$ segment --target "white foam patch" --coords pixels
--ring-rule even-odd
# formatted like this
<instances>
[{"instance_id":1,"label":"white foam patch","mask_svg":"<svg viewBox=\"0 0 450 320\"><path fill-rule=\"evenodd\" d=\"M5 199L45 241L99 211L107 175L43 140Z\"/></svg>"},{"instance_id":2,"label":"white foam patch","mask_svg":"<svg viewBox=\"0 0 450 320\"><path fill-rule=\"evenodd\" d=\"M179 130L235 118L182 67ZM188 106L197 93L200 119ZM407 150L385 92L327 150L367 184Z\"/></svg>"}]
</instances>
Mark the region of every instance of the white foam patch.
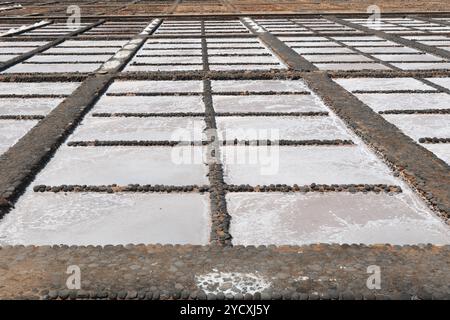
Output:
<instances>
[{"instance_id":1,"label":"white foam patch","mask_svg":"<svg viewBox=\"0 0 450 320\"><path fill-rule=\"evenodd\" d=\"M195 276L195 280L198 288L202 290L207 294L211 293L216 294L221 292L225 294L244 294L248 293L253 294L257 292L262 292L271 287L271 282L267 280L264 276L258 274L258 272L252 273L228 272L221 272L213 269L213 272L202 275Z\"/></svg>"}]
</instances>

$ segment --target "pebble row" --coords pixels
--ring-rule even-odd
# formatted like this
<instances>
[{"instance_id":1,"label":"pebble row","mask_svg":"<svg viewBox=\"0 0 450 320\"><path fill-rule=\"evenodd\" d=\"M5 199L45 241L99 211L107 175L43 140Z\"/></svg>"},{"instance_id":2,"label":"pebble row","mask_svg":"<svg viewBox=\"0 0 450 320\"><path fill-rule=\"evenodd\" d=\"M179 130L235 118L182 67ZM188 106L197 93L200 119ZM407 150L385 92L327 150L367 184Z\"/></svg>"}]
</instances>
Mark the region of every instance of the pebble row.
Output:
<instances>
[{"instance_id":1,"label":"pebble row","mask_svg":"<svg viewBox=\"0 0 450 320\"><path fill-rule=\"evenodd\" d=\"M162 192L166 193L177 192L209 192L209 187L205 185L204 186L192 185L179 186L163 185L149 185L131 184L124 186L113 184L110 185L62 185L58 186L38 185L33 187L33 192L52 192L56 193L61 192L91 192L106 193L129 192Z\"/></svg>"},{"instance_id":2,"label":"pebble row","mask_svg":"<svg viewBox=\"0 0 450 320\"><path fill-rule=\"evenodd\" d=\"M71 141L67 143L67 146L76 147L101 146L171 146L169 147L178 146L200 146L208 144L206 141L160 141L138 140L111 140L113 141L108 140L104 141L95 140L93 141Z\"/></svg>"},{"instance_id":3,"label":"pebble row","mask_svg":"<svg viewBox=\"0 0 450 320\"><path fill-rule=\"evenodd\" d=\"M65 94L29 94L25 95L21 94L0 94L0 98L5 98L3 99L12 98L19 98L23 99L36 98L53 98L57 99L69 97Z\"/></svg>"},{"instance_id":4,"label":"pebble row","mask_svg":"<svg viewBox=\"0 0 450 320\"><path fill-rule=\"evenodd\" d=\"M312 94L308 91L272 91L268 90L270 91L233 91L227 92L223 91L217 92L213 92L214 95L239 95L243 96L252 95L308 95Z\"/></svg>"},{"instance_id":5,"label":"pebble row","mask_svg":"<svg viewBox=\"0 0 450 320\"><path fill-rule=\"evenodd\" d=\"M170 80L174 81L179 80L203 80L207 76L213 80L271 80L278 79L282 80L286 79L291 80L296 80L301 79L302 73L297 71L289 70L288 71L284 70L272 69L274 70L248 70L244 71L240 70L230 70L225 73L221 71L211 71L205 72L201 70L183 71L159 71L137 72L130 72L119 74L116 79L127 80Z\"/></svg>"},{"instance_id":6,"label":"pebble row","mask_svg":"<svg viewBox=\"0 0 450 320\"><path fill-rule=\"evenodd\" d=\"M41 115L0 115L0 120L41 120L45 118L45 116Z\"/></svg>"},{"instance_id":7,"label":"pebble row","mask_svg":"<svg viewBox=\"0 0 450 320\"><path fill-rule=\"evenodd\" d=\"M232 237L230 233L230 227L231 217L228 212L225 195L226 191L226 186L223 177L223 168L221 164L211 163L209 166L209 175L208 175L211 187L210 188L211 226L210 243L227 246L232 245L231 241Z\"/></svg>"},{"instance_id":8,"label":"pebble row","mask_svg":"<svg viewBox=\"0 0 450 320\"><path fill-rule=\"evenodd\" d=\"M355 90L351 92L354 94L362 94L366 93L377 94L375 93L383 94L387 94L406 93L417 93L421 94L434 93L438 93L441 91L435 90L412 90L407 89L403 90Z\"/></svg>"},{"instance_id":9,"label":"pebble row","mask_svg":"<svg viewBox=\"0 0 450 320\"><path fill-rule=\"evenodd\" d=\"M213 158L211 162L208 158L208 176L210 187L210 202L211 222L210 243L221 246L232 246L232 237L230 233L230 227L231 217L228 212L227 207L223 166L215 161L213 160L217 155L219 145L215 140L215 136L211 135L211 131L207 131L207 139L214 143L208 144L208 152ZM205 114L205 121L208 129L217 129L216 122L216 115L213 106L213 101L211 93L212 89L210 80L203 80ZM202 50L204 54L204 65L207 70L208 64L205 41L202 41Z\"/></svg>"},{"instance_id":10,"label":"pebble row","mask_svg":"<svg viewBox=\"0 0 450 320\"><path fill-rule=\"evenodd\" d=\"M424 138L420 138L419 141L421 143L450 143L450 138L446 138L428 137L422 137Z\"/></svg>"},{"instance_id":11,"label":"pebble row","mask_svg":"<svg viewBox=\"0 0 450 320\"><path fill-rule=\"evenodd\" d=\"M201 117L205 115L204 113L185 112L167 113L131 113L127 112L129 113L93 113L92 116L95 117Z\"/></svg>"},{"instance_id":12,"label":"pebble row","mask_svg":"<svg viewBox=\"0 0 450 320\"><path fill-rule=\"evenodd\" d=\"M67 290L46 290L41 293L43 300L85 300L89 299L104 300L238 300L305 300L395 300L432 299L432 295L415 296L405 293L399 293L394 295L356 292L348 290L341 292L335 289L331 289L326 292L320 293L316 292L306 293L294 292L290 290L265 292L247 293L244 294L240 293L233 294L220 292L216 294L212 293L207 293L202 290L173 289L175 290L135 290L109 291Z\"/></svg>"},{"instance_id":13,"label":"pebble row","mask_svg":"<svg viewBox=\"0 0 450 320\"><path fill-rule=\"evenodd\" d=\"M162 141L140 140L93 140L91 141L71 141L67 143L67 146L76 147L105 146L183 146L202 146L207 145L211 142L205 141ZM354 142L350 140L342 140L338 139L332 140L281 140L277 141L265 140L240 140L236 139L234 140L225 140L220 142L224 146L228 146L232 145L239 146L314 146L335 146L354 145Z\"/></svg>"},{"instance_id":14,"label":"pebble row","mask_svg":"<svg viewBox=\"0 0 450 320\"><path fill-rule=\"evenodd\" d=\"M420 110L391 110L379 111L379 114L450 114L450 109L424 109Z\"/></svg>"},{"instance_id":15,"label":"pebble row","mask_svg":"<svg viewBox=\"0 0 450 320\"><path fill-rule=\"evenodd\" d=\"M77 60L75 61L52 61L51 64L59 65L76 64L90 64L88 63L96 64L100 64L104 62L103 60L99 60L81 61ZM38 64L44 65L48 65L48 62L42 61L44 62L40 62L36 61L31 63L23 62L21 63L26 64L27 64L40 65Z\"/></svg>"},{"instance_id":16,"label":"pebble row","mask_svg":"<svg viewBox=\"0 0 450 320\"><path fill-rule=\"evenodd\" d=\"M129 65L136 66L186 66L186 65L190 66L194 66L201 65L198 63L174 63L176 62L168 63L152 63L138 62L134 62Z\"/></svg>"},{"instance_id":17,"label":"pebble row","mask_svg":"<svg viewBox=\"0 0 450 320\"><path fill-rule=\"evenodd\" d=\"M202 95L202 93L200 92L116 92L118 93L108 92L110 93L106 93L106 96L156 96L195 96Z\"/></svg>"},{"instance_id":18,"label":"pebble row","mask_svg":"<svg viewBox=\"0 0 450 320\"><path fill-rule=\"evenodd\" d=\"M345 192L356 193L361 192L365 193L370 192L381 193L379 192L392 193L401 193L402 191L401 187L396 185L376 184L321 184L313 183L309 185L300 185L295 184L292 186L284 184L256 185L258 186L244 185L227 185L225 189L229 192L305 192L303 193L312 192Z\"/></svg>"},{"instance_id":19,"label":"pebble row","mask_svg":"<svg viewBox=\"0 0 450 320\"><path fill-rule=\"evenodd\" d=\"M233 116L261 116L265 117L274 116L327 116L330 114L326 111L322 112L317 112L312 111L308 112L218 112L214 115L222 117ZM205 116L205 113L185 112L163 113L129 113L93 113L92 116L95 117L200 117Z\"/></svg>"},{"instance_id":20,"label":"pebble row","mask_svg":"<svg viewBox=\"0 0 450 320\"><path fill-rule=\"evenodd\" d=\"M334 139L332 140L321 140L317 139L307 140L281 140L277 141L265 140L240 140L237 139L233 140L222 141L222 145L257 145L255 146L261 145L265 146L266 145L270 145L293 146L309 146L330 145L354 145L353 141L349 140Z\"/></svg>"},{"instance_id":21,"label":"pebble row","mask_svg":"<svg viewBox=\"0 0 450 320\"><path fill-rule=\"evenodd\" d=\"M327 116L330 114L327 112L315 112L311 111L309 112L216 112L216 116L226 117L227 116Z\"/></svg>"}]
</instances>

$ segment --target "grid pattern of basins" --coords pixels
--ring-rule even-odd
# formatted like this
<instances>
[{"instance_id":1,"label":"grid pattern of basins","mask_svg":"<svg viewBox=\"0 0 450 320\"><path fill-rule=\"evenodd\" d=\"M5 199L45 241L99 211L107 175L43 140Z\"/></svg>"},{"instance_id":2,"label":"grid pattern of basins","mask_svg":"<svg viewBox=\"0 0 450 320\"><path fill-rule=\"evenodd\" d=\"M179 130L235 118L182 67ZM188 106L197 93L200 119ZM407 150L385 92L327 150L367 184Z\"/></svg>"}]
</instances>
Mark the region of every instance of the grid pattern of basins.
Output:
<instances>
[{"instance_id":1,"label":"grid pattern of basins","mask_svg":"<svg viewBox=\"0 0 450 320\"><path fill-rule=\"evenodd\" d=\"M124 71L180 71L203 70L207 68L213 71L240 70L265 70L286 68L282 62L256 37L249 37L249 31L243 26L239 20L233 21L195 21L171 23L164 22L156 31L155 35L166 35L177 36L177 38L161 38L149 39L130 62ZM179 24L187 24L186 28L179 26ZM219 34L223 35L220 37L212 37ZM222 36L230 34L234 37ZM238 37L243 34L247 35L244 37ZM199 35L204 35L203 40ZM220 27L224 22L225 26Z\"/></svg>"},{"instance_id":2,"label":"grid pattern of basins","mask_svg":"<svg viewBox=\"0 0 450 320\"><path fill-rule=\"evenodd\" d=\"M450 78L428 78L424 79L404 78L353 78L335 80L346 89L350 91L362 101L384 117L388 121L396 126L422 146L428 149L448 164L450 164Z\"/></svg>"},{"instance_id":3,"label":"grid pattern of basins","mask_svg":"<svg viewBox=\"0 0 450 320\"><path fill-rule=\"evenodd\" d=\"M25 53L33 50L41 46L46 44L48 42L42 41L5 41L0 43L0 63L3 63L20 56Z\"/></svg>"},{"instance_id":4,"label":"grid pattern of basins","mask_svg":"<svg viewBox=\"0 0 450 320\"><path fill-rule=\"evenodd\" d=\"M265 29L275 35L290 33L310 35L315 34L357 34L362 32L353 28L325 19L255 19L256 22Z\"/></svg>"},{"instance_id":5,"label":"grid pattern of basins","mask_svg":"<svg viewBox=\"0 0 450 320\"><path fill-rule=\"evenodd\" d=\"M49 25L48 25L35 29L26 32L21 35L23 36L40 38L38 37L55 37L60 36L67 35L82 28L87 26L89 23L70 24L64 23L54 23Z\"/></svg>"},{"instance_id":6,"label":"grid pattern of basins","mask_svg":"<svg viewBox=\"0 0 450 320\"><path fill-rule=\"evenodd\" d=\"M450 37L443 35L421 35L419 36L403 36L403 38L414 41L418 43L423 44L441 49L445 50L450 51Z\"/></svg>"},{"instance_id":7,"label":"grid pattern of basins","mask_svg":"<svg viewBox=\"0 0 450 320\"><path fill-rule=\"evenodd\" d=\"M321 70L421 70L448 69L450 66L447 59L376 36L358 35L353 35L346 29L341 32L333 29L341 30L334 25L329 27L317 27L317 23L309 23L299 19L291 19L286 22L280 23L280 28L287 26L298 26L306 31L293 32L305 35L285 35L284 37L282 32L273 32L279 35L279 39L283 41L301 55ZM342 36L334 36L335 33L345 33L348 35ZM265 23L260 23L261 26L265 27ZM358 30L352 29L355 33ZM322 33L327 33L326 37Z\"/></svg>"},{"instance_id":8,"label":"grid pattern of basins","mask_svg":"<svg viewBox=\"0 0 450 320\"><path fill-rule=\"evenodd\" d=\"M112 244L145 243L245 245L297 245L315 243L390 243L395 244L450 243L449 228L423 199L367 145L348 127L348 119L341 119L317 87L307 85L313 76L331 75L341 91L355 96L418 143L448 164L450 140L449 123L450 84L447 57L442 51L432 52L428 48L449 48L447 37L437 32L447 32L445 26L411 19L384 19L382 32L401 34L394 39L362 31L365 21L347 18L352 27L326 18L226 19L216 20L206 17L201 19L178 19L126 22L113 21L85 23L73 34L58 22L10 37L0 43L0 69L4 78L0 84L0 155L8 150L41 121L38 128L50 117L70 119L64 141L0 222L0 244ZM396 75L398 71L412 72L433 74L425 77ZM72 103L80 115L63 114ZM398 38L428 46L419 48ZM387 75L382 77L371 76L372 72ZM87 100L84 91L94 97Z\"/></svg>"},{"instance_id":9,"label":"grid pattern of basins","mask_svg":"<svg viewBox=\"0 0 450 320\"><path fill-rule=\"evenodd\" d=\"M189 81L117 81L113 83L21 198L12 212L5 217L0 226L4 243L65 243L90 244L154 242L207 244L213 218L210 211L208 169L204 156L206 149L205 97L210 95L215 114L215 122L221 147L219 151L223 166L227 208L231 218L230 234L234 244L299 244L319 242L414 243L418 241L448 242L448 230L384 164L299 80L258 80L246 81L214 80L210 82ZM170 144L171 141L183 141L189 144ZM265 146L255 141L271 141Z\"/></svg>"},{"instance_id":10,"label":"grid pattern of basins","mask_svg":"<svg viewBox=\"0 0 450 320\"><path fill-rule=\"evenodd\" d=\"M18 24L10 23L6 24L0 23L0 37L3 37L9 34L17 32L19 30L23 30L22 28L30 27L25 24Z\"/></svg>"},{"instance_id":11,"label":"grid pattern of basins","mask_svg":"<svg viewBox=\"0 0 450 320\"><path fill-rule=\"evenodd\" d=\"M21 63L14 66L4 71L6 73L45 73L56 72L60 73L75 72L85 73L95 71L105 62L109 59L128 42L125 40L69 40L35 55Z\"/></svg>"},{"instance_id":12,"label":"grid pattern of basins","mask_svg":"<svg viewBox=\"0 0 450 320\"><path fill-rule=\"evenodd\" d=\"M0 82L0 156L12 146L52 110L76 89L79 83L75 82L4 82Z\"/></svg>"},{"instance_id":13,"label":"grid pattern of basins","mask_svg":"<svg viewBox=\"0 0 450 320\"><path fill-rule=\"evenodd\" d=\"M83 33L82 36L108 37L112 35L117 36L115 35L122 36L133 36L140 33L144 29L147 24L146 22L114 22L110 21L104 23L89 30Z\"/></svg>"},{"instance_id":14,"label":"grid pattern of basins","mask_svg":"<svg viewBox=\"0 0 450 320\"><path fill-rule=\"evenodd\" d=\"M446 26L438 23L429 22L410 18L381 18L376 20L374 19L345 19L345 20L367 27L371 29L378 30L388 33L402 34L403 33L423 33L427 32L434 33L445 33L450 31L450 26Z\"/></svg>"}]
</instances>

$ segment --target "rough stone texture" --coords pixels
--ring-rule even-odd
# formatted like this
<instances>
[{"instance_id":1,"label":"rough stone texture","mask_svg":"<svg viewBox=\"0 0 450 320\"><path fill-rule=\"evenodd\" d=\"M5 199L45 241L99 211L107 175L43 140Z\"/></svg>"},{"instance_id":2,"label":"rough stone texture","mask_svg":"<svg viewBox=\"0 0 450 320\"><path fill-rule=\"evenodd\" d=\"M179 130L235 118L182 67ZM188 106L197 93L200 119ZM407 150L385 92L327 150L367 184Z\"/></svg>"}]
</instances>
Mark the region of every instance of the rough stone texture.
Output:
<instances>
[{"instance_id":1,"label":"rough stone texture","mask_svg":"<svg viewBox=\"0 0 450 320\"><path fill-rule=\"evenodd\" d=\"M403 246L378 245L374 246L354 245L334 245L318 244L307 246L261 246L235 247L159 245L93 246L82 247L70 246L8 246L0 248L0 282L2 286L0 298L41 299L156 299L213 299L212 293L216 299L299 299L450 299L449 246L440 247L431 245ZM260 292L250 293L224 294L214 290L214 281L205 293L195 277L211 274L227 275L233 273L252 275L271 284ZM69 276L66 272L69 265L79 265L81 273L81 290L69 290L65 284ZM367 268L373 265L380 266L381 289L369 290L365 284L372 273L367 273Z\"/></svg>"}]
</instances>

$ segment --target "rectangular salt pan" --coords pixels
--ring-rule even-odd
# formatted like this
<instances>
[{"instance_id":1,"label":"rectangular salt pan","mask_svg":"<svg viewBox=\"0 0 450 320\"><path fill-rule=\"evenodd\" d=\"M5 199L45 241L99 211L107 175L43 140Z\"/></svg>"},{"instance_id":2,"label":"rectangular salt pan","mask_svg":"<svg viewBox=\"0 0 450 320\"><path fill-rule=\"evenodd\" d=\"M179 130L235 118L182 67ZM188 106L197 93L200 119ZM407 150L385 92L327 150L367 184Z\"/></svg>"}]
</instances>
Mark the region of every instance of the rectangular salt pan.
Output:
<instances>
[{"instance_id":1,"label":"rectangular salt pan","mask_svg":"<svg viewBox=\"0 0 450 320\"><path fill-rule=\"evenodd\" d=\"M393 63L391 64L403 70L427 70L442 69L446 69L444 70L450 69L450 63L446 63L432 62L428 63L424 62L425 63Z\"/></svg>"},{"instance_id":2,"label":"rectangular salt pan","mask_svg":"<svg viewBox=\"0 0 450 320\"><path fill-rule=\"evenodd\" d=\"M409 54L405 55L387 54L379 54L377 55L372 55L376 58L385 61L394 61L399 62L399 61L403 62L412 61L440 61L443 59L429 54Z\"/></svg>"},{"instance_id":3,"label":"rectangular salt pan","mask_svg":"<svg viewBox=\"0 0 450 320\"><path fill-rule=\"evenodd\" d=\"M272 56L224 56L226 57L218 56L211 56L213 57L209 57L209 63L213 64L217 63L221 63L225 64L230 63L241 63L245 64L248 63L257 64L272 63L276 63L279 61Z\"/></svg>"},{"instance_id":4,"label":"rectangular salt pan","mask_svg":"<svg viewBox=\"0 0 450 320\"><path fill-rule=\"evenodd\" d=\"M348 48L343 48L337 47L335 48L294 48L294 52L295 51L300 54L312 54L316 53L325 54L339 54L348 53L352 54L356 53L356 52Z\"/></svg>"},{"instance_id":5,"label":"rectangular salt pan","mask_svg":"<svg viewBox=\"0 0 450 320\"><path fill-rule=\"evenodd\" d=\"M149 81L143 80L141 81L116 81L108 88L108 93L130 93L153 92L202 92L203 88L202 81L191 81L187 80L171 81L163 80L165 81Z\"/></svg>"},{"instance_id":6,"label":"rectangular salt pan","mask_svg":"<svg viewBox=\"0 0 450 320\"><path fill-rule=\"evenodd\" d=\"M220 65L214 64L210 64L210 70L218 71L237 70L263 70L280 69L284 69L285 67L280 64L250 64L234 65L230 65L226 64Z\"/></svg>"},{"instance_id":7,"label":"rectangular salt pan","mask_svg":"<svg viewBox=\"0 0 450 320\"><path fill-rule=\"evenodd\" d=\"M412 110L435 109L448 109L450 106L450 95L443 93L391 93L387 94L379 93L369 93L365 94L355 94L356 97L376 111L397 110Z\"/></svg>"},{"instance_id":8,"label":"rectangular salt pan","mask_svg":"<svg viewBox=\"0 0 450 320\"><path fill-rule=\"evenodd\" d=\"M113 54L117 52L121 48L113 48L103 47L99 48L95 47L92 48L88 47L79 48L57 47L53 47L43 52L46 53L52 54L59 53L57 54L71 53L94 53L98 54L103 53L109 53Z\"/></svg>"},{"instance_id":9,"label":"rectangular salt pan","mask_svg":"<svg viewBox=\"0 0 450 320\"><path fill-rule=\"evenodd\" d=\"M6 73L31 73L35 72L40 73L57 73L78 72L83 73L88 72L92 72L98 69L101 65L101 63L91 63L69 64L70 63L64 64L26 64L22 63L12 67L3 72Z\"/></svg>"},{"instance_id":10,"label":"rectangular salt pan","mask_svg":"<svg viewBox=\"0 0 450 320\"><path fill-rule=\"evenodd\" d=\"M267 92L271 91L280 92L286 91L291 92L302 92L307 91L305 84L299 80L291 81L293 80L229 80L231 81L223 80L211 80L213 91L218 92L247 92L245 91L254 92Z\"/></svg>"},{"instance_id":11,"label":"rectangular salt pan","mask_svg":"<svg viewBox=\"0 0 450 320\"><path fill-rule=\"evenodd\" d=\"M405 90L416 90L420 91L429 90L435 90L434 88L424 84L418 80L411 78L351 78L347 79L335 79L335 81L346 89L352 91L360 90L375 91Z\"/></svg>"},{"instance_id":12,"label":"rectangular salt pan","mask_svg":"<svg viewBox=\"0 0 450 320\"><path fill-rule=\"evenodd\" d=\"M23 53L34 50L36 48L34 47L0 47L0 54L11 53Z\"/></svg>"},{"instance_id":13,"label":"rectangular salt pan","mask_svg":"<svg viewBox=\"0 0 450 320\"><path fill-rule=\"evenodd\" d=\"M36 55L27 60L27 62L104 62L108 60L112 55Z\"/></svg>"},{"instance_id":14,"label":"rectangular salt pan","mask_svg":"<svg viewBox=\"0 0 450 320\"><path fill-rule=\"evenodd\" d=\"M326 140L339 139L351 139L345 129L340 126L333 118L329 117L236 117L216 117L216 120L219 136L222 140L232 140L236 139L241 140L299 140L322 139Z\"/></svg>"},{"instance_id":15,"label":"rectangular salt pan","mask_svg":"<svg viewBox=\"0 0 450 320\"><path fill-rule=\"evenodd\" d=\"M181 43L179 42L188 43L201 43L201 39L194 39L185 38L181 39L148 39L146 42L146 44L150 44L171 43Z\"/></svg>"},{"instance_id":16,"label":"rectangular salt pan","mask_svg":"<svg viewBox=\"0 0 450 320\"><path fill-rule=\"evenodd\" d=\"M392 115L387 114L383 116L385 119L399 127L402 131L416 140L422 137L433 137L446 138L450 137L450 114L424 114Z\"/></svg>"},{"instance_id":17,"label":"rectangular salt pan","mask_svg":"<svg viewBox=\"0 0 450 320\"><path fill-rule=\"evenodd\" d=\"M70 140L84 141L99 140L140 140L163 141L167 140L172 141L201 141L203 137L202 131L205 129L205 121L201 118L177 117L130 118L126 117L96 118L89 117L84 120L77 128Z\"/></svg>"},{"instance_id":18,"label":"rectangular salt pan","mask_svg":"<svg viewBox=\"0 0 450 320\"><path fill-rule=\"evenodd\" d=\"M33 98L21 99L23 98L2 98L0 101L0 115L45 115L47 114L60 103L64 100L62 99Z\"/></svg>"},{"instance_id":19,"label":"rectangular salt pan","mask_svg":"<svg viewBox=\"0 0 450 320\"><path fill-rule=\"evenodd\" d=\"M228 43L222 42L224 43L208 43L208 49L212 48L216 49L225 48L240 48L253 47L257 48L260 47L262 48L263 46L259 43L255 43L251 42L247 43Z\"/></svg>"},{"instance_id":20,"label":"rectangular salt pan","mask_svg":"<svg viewBox=\"0 0 450 320\"><path fill-rule=\"evenodd\" d=\"M80 82L26 82L22 83L14 82L0 82L0 92L3 94L7 94L24 95L31 94L35 95L44 94L70 94L79 86Z\"/></svg>"},{"instance_id":21,"label":"rectangular salt pan","mask_svg":"<svg viewBox=\"0 0 450 320\"><path fill-rule=\"evenodd\" d=\"M311 193L305 195L301 194L263 193L228 193L227 202L228 211L232 217L230 231L233 236L233 245L300 245L318 243L350 243L379 244L386 243L403 245L425 243L448 244L450 240L449 227L444 224L422 205L405 193L391 196L385 194Z\"/></svg>"},{"instance_id":22,"label":"rectangular salt pan","mask_svg":"<svg viewBox=\"0 0 450 320\"><path fill-rule=\"evenodd\" d=\"M318 100L311 95L253 95L245 96L223 95L213 95L213 105L216 112L308 112L327 111L327 109L322 106Z\"/></svg>"},{"instance_id":23,"label":"rectangular salt pan","mask_svg":"<svg viewBox=\"0 0 450 320\"><path fill-rule=\"evenodd\" d=\"M31 46L36 47L41 46L46 44L48 42L42 41L17 41L11 42L7 41L9 42L0 42L0 47L16 47L27 46L25 47Z\"/></svg>"},{"instance_id":24,"label":"rectangular salt pan","mask_svg":"<svg viewBox=\"0 0 450 320\"><path fill-rule=\"evenodd\" d=\"M158 44L149 44L144 46L143 49L179 49L183 48L196 49L201 49L201 44L199 43L185 43L181 44L171 43L160 43Z\"/></svg>"},{"instance_id":25,"label":"rectangular salt pan","mask_svg":"<svg viewBox=\"0 0 450 320\"><path fill-rule=\"evenodd\" d=\"M171 56L175 55L176 56L197 55L201 55L202 53L200 49L188 50L180 50L174 49L176 50L150 50L140 51L136 57L139 57L139 55L158 56Z\"/></svg>"},{"instance_id":26,"label":"rectangular salt pan","mask_svg":"<svg viewBox=\"0 0 450 320\"><path fill-rule=\"evenodd\" d=\"M140 243L185 244L208 245L210 231L209 196L197 194L158 194L126 193L109 194L87 193L34 193L30 191L20 199L13 210L0 221L0 244L51 245L56 244L79 245L96 245Z\"/></svg>"},{"instance_id":27,"label":"rectangular salt pan","mask_svg":"<svg viewBox=\"0 0 450 320\"><path fill-rule=\"evenodd\" d=\"M284 42L288 45L292 47L325 47L323 46L329 47L327 46L336 47L341 47L341 45L330 41L328 42L308 42L304 41L306 42Z\"/></svg>"},{"instance_id":28,"label":"rectangular salt pan","mask_svg":"<svg viewBox=\"0 0 450 320\"><path fill-rule=\"evenodd\" d=\"M155 71L185 71L196 70L200 70L204 69L202 64L194 65L172 65L169 64L165 65L141 65L143 66L135 65L129 65L125 68L124 72Z\"/></svg>"},{"instance_id":29,"label":"rectangular salt pan","mask_svg":"<svg viewBox=\"0 0 450 320\"><path fill-rule=\"evenodd\" d=\"M280 146L259 147L253 146L225 146L221 151L224 161L225 181L230 184L248 184L252 185L287 184L291 185L296 184L300 185L313 183L334 184L384 183L388 184L397 183L387 167L371 153L359 146L304 146L300 147Z\"/></svg>"},{"instance_id":30,"label":"rectangular salt pan","mask_svg":"<svg viewBox=\"0 0 450 320\"><path fill-rule=\"evenodd\" d=\"M195 57L189 56L183 55L185 56L169 57L171 56L157 57L137 57L133 59L133 62L139 63L158 64L176 64L180 63L191 64L191 63L202 64L202 57L196 56Z\"/></svg>"},{"instance_id":31,"label":"rectangular salt pan","mask_svg":"<svg viewBox=\"0 0 450 320\"><path fill-rule=\"evenodd\" d=\"M357 49L362 52L372 54L379 53L377 54L397 53L419 53L421 52L417 50L412 48L406 47L354 47Z\"/></svg>"},{"instance_id":32,"label":"rectangular salt pan","mask_svg":"<svg viewBox=\"0 0 450 320\"><path fill-rule=\"evenodd\" d=\"M176 96L119 96L115 97L111 96L102 96L95 106L92 112L105 113L127 112L144 113L166 113L189 112L195 112L197 113L204 112L204 105L201 96L182 96L184 97Z\"/></svg>"},{"instance_id":33,"label":"rectangular salt pan","mask_svg":"<svg viewBox=\"0 0 450 320\"><path fill-rule=\"evenodd\" d=\"M356 54L352 55L303 55L303 57L311 62L359 62L372 61L372 60L364 56Z\"/></svg>"},{"instance_id":34,"label":"rectangular salt pan","mask_svg":"<svg viewBox=\"0 0 450 320\"><path fill-rule=\"evenodd\" d=\"M208 183L206 176L207 170L203 162L203 149L199 147L78 147L65 147L60 148L48 165L41 171L36 180L36 184L58 185L69 184L88 184L99 185L116 183L120 185L133 184L154 184L177 185L187 185L194 184L203 185Z\"/></svg>"},{"instance_id":35,"label":"rectangular salt pan","mask_svg":"<svg viewBox=\"0 0 450 320\"><path fill-rule=\"evenodd\" d=\"M330 63L326 64L322 63L316 63L318 64L314 64L321 70L389 70L389 68L379 63Z\"/></svg>"},{"instance_id":36,"label":"rectangular salt pan","mask_svg":"<svg viewBox=\"0 0 450 320\"><path fill-rule=\"evenodd\" d=\"M128 42L125 40L105 41L101 40L96 40L94 41L66 41L59 45L58 46L58 47L77 46L83 47L96 46L116 46L120 47L126 44Z\"/></svg>"}]
</instances>

